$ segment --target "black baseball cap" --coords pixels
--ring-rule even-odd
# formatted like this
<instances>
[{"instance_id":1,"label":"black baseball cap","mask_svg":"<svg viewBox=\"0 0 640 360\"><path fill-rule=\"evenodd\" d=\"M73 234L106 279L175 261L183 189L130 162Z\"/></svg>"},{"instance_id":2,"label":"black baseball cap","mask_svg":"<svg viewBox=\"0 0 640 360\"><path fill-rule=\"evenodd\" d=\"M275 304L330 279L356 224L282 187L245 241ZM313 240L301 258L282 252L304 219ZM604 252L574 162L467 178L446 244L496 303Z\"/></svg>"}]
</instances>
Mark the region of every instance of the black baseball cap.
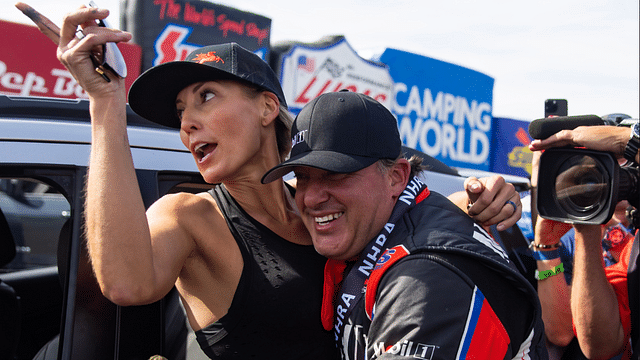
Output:
<instances>
[{"instance_id":1,"label":"black baseball cap","mask_svg":"<svg viewBox=\"0 0 640 360\"><path fill-rule=\"evenodd\" d=\"M268 171L262 178L262 183L269 183L287 174L296 166L307 166L338 173L348 173L360 170L381 159L396 159L401 155L402 145L398 129L397 121L388 109L372 98L363 94L345 91L322 94L307 104L296 117L292 127L292 149L289 159Z\"/></svg>"},{"instance_id":2,"label":"black baseball cap","mask_svg":"<svg viewBox=\"0 0 640 360\"><path fill-rule=\"evenodd\" d=\"M175 61L161 64L148 69L135 80L130 89L128 96L129 105L136 113L149 120L169 127L180 128L180 122L176 113L175 103L178 93L186 87L196 82L225 79L243 81L252 84L275 94L282 105L287 106L284 94L276 75L269 65L257 55L235 43L225 43L202 47L190 53L184 61Z\"/></svg>"}]
</instances>

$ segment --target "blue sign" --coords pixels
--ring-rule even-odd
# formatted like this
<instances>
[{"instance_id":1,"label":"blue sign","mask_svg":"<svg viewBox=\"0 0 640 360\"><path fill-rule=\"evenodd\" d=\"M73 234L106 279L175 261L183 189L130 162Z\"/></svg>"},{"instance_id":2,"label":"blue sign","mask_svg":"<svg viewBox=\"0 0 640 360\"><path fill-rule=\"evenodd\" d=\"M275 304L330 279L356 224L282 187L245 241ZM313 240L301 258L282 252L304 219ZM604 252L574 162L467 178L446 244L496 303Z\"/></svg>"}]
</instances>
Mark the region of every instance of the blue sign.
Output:
<instances>
[{"instance_id":1,"label":"blue sign","mask_svg":"<svg viewBox=\"0 0 640 360\"><path fill-rule=\"evenodd\" d=\"M450 166L455 167L490 171L492 107L494 79L484 74L456 65L411 53L387 48L378 60L389 66L389 71L395 84L391 104L391 110L397 118L401 137L404 144L428 154Z\"/></svg>"},{"instance_id":2,"label":"blue sign","mask_svg":"<svg viewBox=\"0 0 640 360\"><path fill-rule=\"evenodd\" d=\"M493 118L493 128L492 143L494 147L492 153L492 164L491 171L499 173L525 177L530 177L532 170L532 153L527 146L532 140L528 132L529 121L518 120L506 118Z\"/></svg>"}]
</instances>

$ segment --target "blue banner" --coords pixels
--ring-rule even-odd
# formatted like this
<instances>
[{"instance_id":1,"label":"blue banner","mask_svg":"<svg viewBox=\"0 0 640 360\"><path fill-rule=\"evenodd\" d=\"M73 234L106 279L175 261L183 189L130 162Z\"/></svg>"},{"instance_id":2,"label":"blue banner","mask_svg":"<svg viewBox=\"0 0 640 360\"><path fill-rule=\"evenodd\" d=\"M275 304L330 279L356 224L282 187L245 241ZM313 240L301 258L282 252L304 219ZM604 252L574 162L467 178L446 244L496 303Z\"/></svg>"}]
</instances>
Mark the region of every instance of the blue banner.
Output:
<instances>
[{"instance_id":1,"label":"blue banner","mask_svg":"<svg viewBox=\"0 0 640 360\"><path fill-rule=\"evenodd\" d=\"M484 74L460 66L411 53L392 49L386 49L379 60L389 66L389 71L395 84L391 104L391 110L398 119L400 133L404 144L428 154L450 166L455 167L490 171L491 163L492 104L494 79Z\"/></svg>"},{"instance_id":2,"label":"blue banner","mask_svg":"<svg viewBox=\"0 0 640 360\"><path fill-rule=\"evenodd\" d=\"M492 142L493 146L492 157L492 166L491 171L504 174L526 177L530 178L532 169L532 153L527 146L532 140L528 133L529 121L518 120L506 118L493 118L493 129Z\"/></svg>"}]
</instances>

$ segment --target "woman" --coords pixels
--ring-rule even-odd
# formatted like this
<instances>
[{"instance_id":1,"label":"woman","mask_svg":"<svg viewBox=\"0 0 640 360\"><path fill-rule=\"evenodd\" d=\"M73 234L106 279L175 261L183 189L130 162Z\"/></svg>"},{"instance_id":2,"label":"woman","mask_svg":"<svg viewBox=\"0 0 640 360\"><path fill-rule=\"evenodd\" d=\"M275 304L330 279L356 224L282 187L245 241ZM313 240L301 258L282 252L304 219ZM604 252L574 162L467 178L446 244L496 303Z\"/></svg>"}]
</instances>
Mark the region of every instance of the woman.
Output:
<instances>
[{"instance_id":1,"label":"woman","mask_svg":"<svg viewBox=\"0 0 640 360\"><path fill-rule=\"evenodd\" d=\"M298 215L293 196L293 188L281 181L261 185L260 179L266 171L284 160L291 146L289 131L291 123L283 93L273 71L258 57L235 44L215 45L196 50L183 61L156 66L140 76L131 88L128 101L134 110L150 120L180 129L180 138L193 155L200 172L207 182L218 185L209 193L165 195L145 211L138 188L126 133L126 101L124 81L109 74L113 81L107 82L95 70L89 54L96 45L131 40L129 33L94 26L94 21L108 16L108 10L83 8L66 16L61 32L58 57L89 95L92 124L92 149L87 186L86 221L89 251L96 276L104 296L122 306L144 304L159 300L175 285L179 292L191 325L203 350L212 358L240 357L326 359L335 356L332 335L322 329L319 316L324 260L313 249L310 237ZM473 192L482 192L475 206L486 220L514 224L520 213L503 204L514 194L513 187L493 178L482 183L476 180L467 182L478 186ZM82 26L85 35L81 40L75 36L78 26ZM497 211L487 204L492 201L500 205Z\"/></svg>"}]
</instances>

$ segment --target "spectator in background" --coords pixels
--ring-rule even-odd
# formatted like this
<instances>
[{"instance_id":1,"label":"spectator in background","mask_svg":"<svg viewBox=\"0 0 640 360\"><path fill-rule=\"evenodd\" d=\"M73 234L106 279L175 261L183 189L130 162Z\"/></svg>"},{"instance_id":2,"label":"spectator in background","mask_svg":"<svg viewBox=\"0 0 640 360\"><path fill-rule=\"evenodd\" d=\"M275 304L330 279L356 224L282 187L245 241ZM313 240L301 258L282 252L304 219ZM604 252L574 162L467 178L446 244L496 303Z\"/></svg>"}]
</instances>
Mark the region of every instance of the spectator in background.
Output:
<instances>
[{"instance_id":1,"label":"spectator in background","mask_svg":"<svg viewBox=\"0 0 640 360\"><path fill-rule=\"evenodd\" d=\"M572 277L573 273L574 237L574 229L568 224L538 217L536 227L535 239L532 245L533 254L536 259L538 274L553 270L561 264L564 276L551 276L538 279L538 292L542 307L542 311L549 348L550 358L577 359L586 359L580 350L573 331L570 302ZM602 226L603 235L602 240L602 253L604 266L609 266L618 262L620 253L626 244L633 239L633 231L626 215L628 204L626 200L618 203L612 219L606 224Z\"/></svg>"},{"instance_id":2,"label":"spectator in background","mask_svg":"<svg viewBox=\"0 0 640 360\"><path fill-rule=\"evenodd\" d=\"M640 232L636 231L634 242L629 240L619 256L619 262L607 268L603 267L602 244L602 227L598 225L581 225L575 224L575 235L574 269L570 302L571 313L581 351L589 358L599 359L612 357L624 351L624 357L638 356L638 332L631 333L632 323L638 326L630 315L638 312L638 293L637 274L633 271L628 275L628 269L638 269L638 251L631 251L638 246ZM638 123L632 127L596 126L578 127L573 130L563 130L543 140L534 140L530 145L531 151L538 151L550 148L570 145L584 147L592 150L613 152L618 159L624 158L636 164L640 163L640 154L638 150ZM551 276L552 282L560 287L563 283L558 276ZM555 238L563 229L549 231ZM553 296L548 292L540 295L541 299ZM558 306L567 307L566 302L557 301ZM559 258L549 259L559 264ZM562 327L566 328L567 321L562 321ZM551 235L547 241L553 241ZM547 267L554 264L550 262ZM628 199L635 201L639 199Z\"/></svg>"}]
</instances>

